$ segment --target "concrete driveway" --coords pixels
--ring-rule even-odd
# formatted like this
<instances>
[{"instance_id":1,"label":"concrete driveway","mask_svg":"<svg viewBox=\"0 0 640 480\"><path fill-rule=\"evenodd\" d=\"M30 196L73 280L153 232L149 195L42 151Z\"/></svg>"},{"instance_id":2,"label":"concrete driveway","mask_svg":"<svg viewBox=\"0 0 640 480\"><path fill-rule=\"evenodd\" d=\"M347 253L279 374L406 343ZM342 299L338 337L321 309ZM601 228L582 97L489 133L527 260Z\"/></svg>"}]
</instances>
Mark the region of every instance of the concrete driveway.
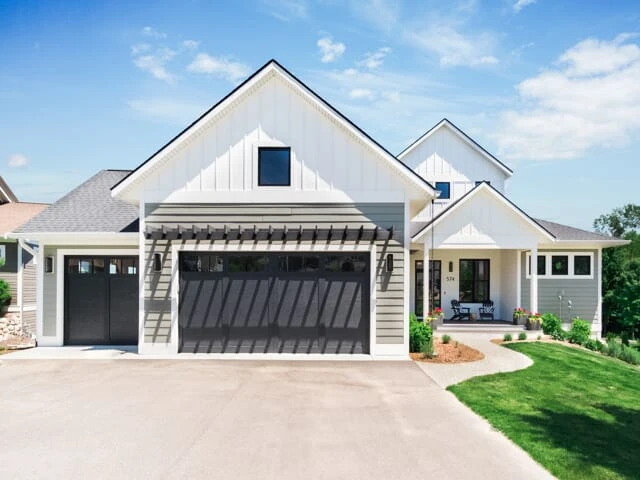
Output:
<instances>
[{"instance_id":1,"label":"concrete driveway","mask_svg":"<svg viewBox=\"0 0 640 480\"><path fill-rule=\"evenodd\" d=\"M309 479L394 479L437 478L474 479L551 478L549 474L518 448L439 387L412 362L297 362L116 360L0 361L1 410L0 439L0 478L63 478L67 479L136 478L242 479L246 478Z\"/></svg>"}]
</instances>

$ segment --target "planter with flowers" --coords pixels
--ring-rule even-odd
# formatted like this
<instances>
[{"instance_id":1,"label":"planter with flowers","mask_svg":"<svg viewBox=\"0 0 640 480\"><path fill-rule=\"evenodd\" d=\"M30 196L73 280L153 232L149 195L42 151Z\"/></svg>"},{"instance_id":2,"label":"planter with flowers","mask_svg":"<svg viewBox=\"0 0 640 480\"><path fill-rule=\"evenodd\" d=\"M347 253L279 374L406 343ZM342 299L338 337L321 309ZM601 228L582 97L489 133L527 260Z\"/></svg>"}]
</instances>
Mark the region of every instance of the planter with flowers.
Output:
<instances>
[{"instance_id":1,"label":"planter with flowers","mask_svg":"<svg viewBox=\"0 0 640 480\"><path fill-rule=\"evenodd\" d=\"M520 307L518 307L514 309L513 314L513 324L516 325L523 325L525 324L525 320L528 316L528 312L524 309Z\"/></svg>"},{"instance_id":2,"label":"planter with flowers","mask_svg":"<svg viewBox=\"0 0 640 480\"><path fill-rule=\"evenodd\" d=\"M526 322L525 327L528 330L540 330L542 325L542 318L540 314L536 313L530 312Z\"/></svg>"},{"instance_id":3,"label":"planter with flowers","mask_svg":"<svg viewBox=\"0 0 640 480\"><path fill-rule=\"evenodd\" d=\"M441 307L437 307L425 317L425 321L431 324L433 330L437 329L437 327L443 324L444 317L444 313Z\"/></svg>"}]
</instances>

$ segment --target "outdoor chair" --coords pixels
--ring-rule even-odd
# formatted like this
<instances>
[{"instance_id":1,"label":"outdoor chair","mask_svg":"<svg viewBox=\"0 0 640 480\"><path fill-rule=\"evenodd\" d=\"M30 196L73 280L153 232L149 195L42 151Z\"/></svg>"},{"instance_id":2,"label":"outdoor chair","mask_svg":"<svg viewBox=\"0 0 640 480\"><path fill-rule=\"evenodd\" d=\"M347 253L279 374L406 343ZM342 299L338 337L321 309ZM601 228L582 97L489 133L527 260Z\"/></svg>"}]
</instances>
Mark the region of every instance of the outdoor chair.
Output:
<instances>
[{"instance_id":1,"label":"outdoor chair","mask_svg":"<svg viewBox=\"0 0 640 480\"><path fill-rule=\"evenodd\" d=\"M494 320L494 302L490 300L489 301L483 302L483 303L479 310L479 315L481 320L483 319L487 319Z\"/></svg>"},{"instance_id":2,"label":"outdoor chair","mask_svg":"<svg viewBox=\"0 0 640 480\"><path fill-rule=\"evenodd\" d=\"M470 308L461 306L458 300L453 299L451 302L451 306L454 313L450 320L470 320L471 318Z\"/></svg>"}]
</instances>

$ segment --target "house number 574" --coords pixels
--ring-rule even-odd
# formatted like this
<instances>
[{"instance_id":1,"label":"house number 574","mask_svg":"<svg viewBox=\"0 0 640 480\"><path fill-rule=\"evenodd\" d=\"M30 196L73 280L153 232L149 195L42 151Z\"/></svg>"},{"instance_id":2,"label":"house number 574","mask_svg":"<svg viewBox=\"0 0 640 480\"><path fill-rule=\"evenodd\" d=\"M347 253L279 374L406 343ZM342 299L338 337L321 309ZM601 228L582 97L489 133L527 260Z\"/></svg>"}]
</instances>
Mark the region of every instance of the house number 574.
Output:
<instances>
[{"instance_id":1,"label":"house number 574","mask_svg":"<svg viewBox=\"0 0 640 480\"><path fill-rule=\"evenodd\" d=\"M455 280L455 277L453 276L446 276L445 279L446 281L451 282Z\"/></svg>"}]
</instances>

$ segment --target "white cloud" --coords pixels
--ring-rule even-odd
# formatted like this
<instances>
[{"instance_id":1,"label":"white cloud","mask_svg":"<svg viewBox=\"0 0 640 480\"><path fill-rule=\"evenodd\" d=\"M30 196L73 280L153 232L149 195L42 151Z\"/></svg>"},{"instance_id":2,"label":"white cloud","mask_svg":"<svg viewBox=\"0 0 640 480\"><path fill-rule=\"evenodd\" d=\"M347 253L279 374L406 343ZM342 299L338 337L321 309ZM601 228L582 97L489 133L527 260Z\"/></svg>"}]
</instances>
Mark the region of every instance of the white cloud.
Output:
<instances>
[{"instance_id":1,"label":"white cloud","mask_svg":"<svg viewBox=\"0 0 640 480\"><path fill-rule=\"evenodd\" d=\"M354 88L349 92L349 96L352 98L357 99L370 99L370 100L374 98L373 92L371 90L364 88Z\"/></svg>"},{"instance_id":2,"label":"white cloud","mask_svg":"<svg viewBox=\"0 0 640 480\"><path fill-rule=\"evenodd\" d=\"M29 159L25 155L18 153L9 156L8 160L7 165L12 168L22 168L27 167L29 163Z\"/></svg>"},{"instance_id":3,"label":"white cloud","mask_svg":"<svg viewBox=\"0 0 640 480\"><path fill-rule=\"evenodd\" d=\"M131 55L133 56L137 56L143 53L147 52L151 50L151 45L147 43L138 43L140 44L136 44L131 47Z\"/></svg>"},{"instance_id":4,"label":"white cloud","mask_svg":"<svg viewBox=\"0 0 640 480\"><path fill-rule=\"evenodd\" d=\"M144 26L142 30L142 34L148 37L150 37L156 39L161 39L166 38L167 35L164 33L156 30L150 26Z\"/></svg>"},{"instance_id":5,"label":"white cloud","mask_svg":"<svg viewBox=\"0 0 640 480\"><path fill-rule=\"evenodd\" d=\"M154 50L150 48L139 50L140 45L132 47L133 62L141 70L149 72L155 78L164 81L170 84L176 79L166 68L166 64L172 60L176 54L176 52L166 47L161 47Z\"/></svg>"},{"instance_id":6,"label":"white cloud","mask_svg":"<svg viewBox=\"0 0 640 480\"><path fill-rule=\"evenodd\" d=\"M400 2L397 0L351 0L351 8L355 15L365 20L380 29L386 32L390 32L397 24L400 18Z\"/></svg>"},{"instance_id":7,"label":"white cloud","mask_svg":"<svg viewBox=\"0 0 640 480\"><path fill-rule=\"evenodd\" d=\"M202 105L170 99L156 98L130 100L128 103L129 108L135 112L151 119L175 125L183 125L198 117L205 110Z\"/></svg>"},{"instance_id":8,"label":"white cloud","mask_svg":"<svg viewBox=\"0 0 640 480\"><path fill-rule=\"evenodd\" d=\"M499 153L506 158L517 159L558 159L579 157L591 148L620 146L640 132L640 49L637 44L629 43L630 35L622 35L611 41L592 39L584 40L562 54L556 63L556 68L545 71L520 83L517 87L521 107L503 112L495 138Z\"/></svg>"},{"instance_id":9,"label":"white cloud","mask_svg":"<svg viewBox=\"0 0 640 480\"><path fill-rule=\"evenodd\" d=\"M294 19L303 19L308 17L308 4L306 0L262 0L269 10L269 14L282 21L289 22Z\"/></svg>"},{"instance_id":10,"label":"white cloud","mask_svg":"<svg viewBox=\"0 0 640 480\"><path fill-rule=\"evenodd\" d=\"M251 71L250 67L244 63L233 61L224 57L214 57L204 53L199 53L187 68L188 71L195 73L208 74L226 79L232 82L234 82L249 75Z\"/></svg>"},{"instance_id":11,"label":"white cloud","mask_svg":"<svg viewBox=\"0 0 640 480\"><path fill-rule=\"evenodd\" d=\"M521 11L524 7L531 5L537 2L537 0L517 0L513 5L513 11L517 13Z\"/></svg>"},{"instance_id":12,"label":"white cloud","mask_svg":"<svg viewBox=\"0 0 640 480\"><path fill-rule=\"evenodd\" d=\"M334 61L338 59L345 51L346 47L343 43L337 42L333 42L330 36L325 36L317 41L317 45L320 50L320 54L322 55L321 60L324 63L329 63Z\"/></svg>"},{"instance_id":13,"label":"white cloud","mask_svg":"<svg viewBox=\"0 0 640 480\"><path fill-rule=\"evenodd\" d=\"M499 62L493 54L496 42L493 36L488 33L470 34L466 35L459 32L454 25L439 21L434 21L425 27L414 30L406 30L405 35L406 39L411 43L427 52L438 56L440 65L446 67L467 66L472 67L493 65Z\"/></svg>"},{"instance_id":14,"label":"white cloud","mask_svg":"<svg viewBox=\"0 0 640 480\"><path fill-rule=\"evenodd\" d=\"M193 50L197 49L199 46L200 42L193 40L186 40L182 42L182 44L183 46L188 49Z\"/></svg>"},{"instance_id":15,"label":"white cloud","mask_svg":"<svg viewBox=\"0 0 640 480\"><path fill-rule=\"evenodd\" d=\"M387 54L390 53L391 49L387 47L383 47L372 53L369 52L365 54L364 59L359 62L358 61L358 65L368 67L366 68L373 69L377 68L382 65Z\"/></svg>"}]
</instances>

